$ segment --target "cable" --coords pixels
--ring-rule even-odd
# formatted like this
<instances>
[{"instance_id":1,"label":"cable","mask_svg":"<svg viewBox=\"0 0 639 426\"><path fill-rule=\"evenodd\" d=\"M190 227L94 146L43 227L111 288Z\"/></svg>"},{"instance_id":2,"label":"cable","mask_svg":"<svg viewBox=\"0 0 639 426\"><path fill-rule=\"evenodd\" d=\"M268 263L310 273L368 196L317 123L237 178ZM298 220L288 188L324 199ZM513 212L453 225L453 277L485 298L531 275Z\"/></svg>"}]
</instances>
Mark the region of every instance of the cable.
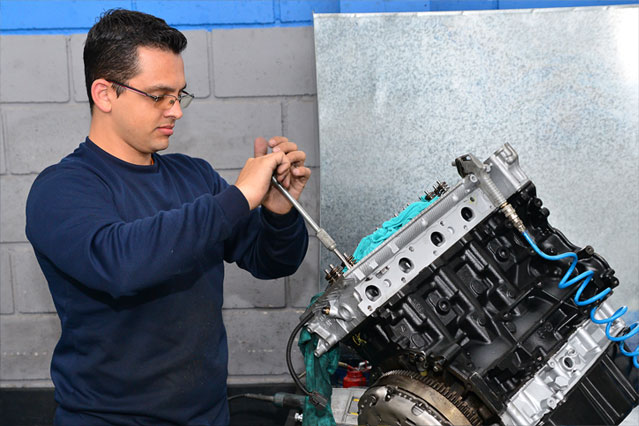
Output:
<instances>
[{"instance_id":1,"label":"cable","mask_svg":"<svg viewBox=\"0 0 639 426\"><path fill-rule=\"evenodd\" d=\"M272 395L256 394L250 393L234 395L228 398L229 403L232 399L243 398L254 399L273 403L276 407L299 408L303 408L307 396L293 394L285 392L279 392Z\"/></svg>"},{"instance_id":2,"label":"cable","mask_svg":"<svg viewBox=\"0 0 639 426\"><path fill-rule=\"evenodd\" d=\"M314 311L310 311L303 316L299 324L295 327L288 340L286 350L286 361L289 372L295 383L302 392L309 397L310 402L317 407L325 408L328 402L327 398L315 391L311 392L304 386L296 373L295 373L291 358L291 351L294 340L298 333L307 322L313 317Z\"/></svg>"},{"instance_id":3,"label":"cable","mask_svg":"<svg viewBox=\"0 0 639 426\"><path fill-rule=\"evenodd\" d=\"M286 360L288 369L290 374L294 380L299 389L305 394L310 396L310 393L302 383L297 374L295 373L291 358L291 351L294 340L298 333L301 329L308 321L312 315L312 311L308 318L303 318L297 326L293 330L291 334L287 343L286 354Z\"/></svg>"},{"instance_id":4,"label":"cable","mask_svg":"<svg viewBox=\"0 0 639 426\"><path fill-rule=\"evenodd\" d=\"M244 398L261 400L271 402L273 402L275 397L266 395L258 394L247 393L245 394L240 394L229 397L228 400L229 402L235 399L240 398Z\"/></svg>"},{"instance_id":5,"label":"cable","mask_svg":"<svg viewBox=\"0 0 639 426\"><path fill-rule=\"evenodd\" d=\"M567 258L572 258L572 263L558 285L561 290L577 283L581 283L574 297L575 303L579 306L583 306L592 304L601 300L611 292L610 286L597 294L586 300L580 300L581 296L594 274L593 271L586 271L569 280L578 263L578 257L576 253L569 252L558 255L548 255L542 252L531 238L526 230L522 234L533 250L543 258L549 260L556 261ZM611 327L613 322L625 314L628 310L628 306L623 306L608 318L600 319L596 318L596 312L599 306L594 306L590 313L590 319L597 324L606 324L605 334L608 339L614 342L618 342L621 353L631 358L635 368L639 368L639 345L632 351L626 350L625 346L626 340L639 333L639 321L632 324L626 334L618 336L613 336L611 332Z\"/></svg>"}]
</instances>

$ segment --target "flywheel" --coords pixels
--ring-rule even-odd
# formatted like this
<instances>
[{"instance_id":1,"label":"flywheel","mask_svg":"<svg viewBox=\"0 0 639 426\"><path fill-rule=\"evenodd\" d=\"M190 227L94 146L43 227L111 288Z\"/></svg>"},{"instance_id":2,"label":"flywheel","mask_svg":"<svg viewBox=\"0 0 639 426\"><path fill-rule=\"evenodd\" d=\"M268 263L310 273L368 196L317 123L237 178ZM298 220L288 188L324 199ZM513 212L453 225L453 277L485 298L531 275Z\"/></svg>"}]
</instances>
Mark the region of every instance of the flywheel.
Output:
<instances>
[{"instance_id":1,"label":"flywheel","mask_svg":"<svg viewBox=\"0 0 639 426\"><path fill-rule=\"evenodd\" d=\"M418 373L400 370L394 370L384 374L361 396L358 406L359 411L358 424L370 426L384 425L395 426L481 426L480 416L457 394L444 385L430 378L422 376Z\"/></svg>"}]
</instances>

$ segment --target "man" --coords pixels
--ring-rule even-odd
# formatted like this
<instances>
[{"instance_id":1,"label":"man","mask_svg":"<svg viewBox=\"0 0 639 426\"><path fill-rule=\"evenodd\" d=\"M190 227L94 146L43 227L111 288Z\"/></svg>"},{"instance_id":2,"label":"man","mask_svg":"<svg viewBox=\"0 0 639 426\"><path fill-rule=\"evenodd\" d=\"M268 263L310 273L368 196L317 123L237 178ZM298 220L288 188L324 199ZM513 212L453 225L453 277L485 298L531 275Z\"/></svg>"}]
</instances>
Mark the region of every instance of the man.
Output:
<instances>
[{"instance_id":1,"label":"man","mask_svg":"<svg viewBox=\"0 0 639 426\"><path fill-rule=\"evenodd\" d=\"M305 154L284 137L255 140L255 157L248 160L234 185L227 184L206 161L176 154L158 155L167 147L175 125L193 96L187 92L181 53L186 46L186 38L162 20L146 14L123 10L107 11L88 33L84 51L85 76L92 117L88 138L72 154L42 172L32 186L27 203L27 235L47 279L62 326L62 333L53 355L51 371L58 406L55 419L56 425L155 424L224 425L230 421L226 399L227 343L222 317L223 261L235 262L258 278L276 278L294 273L305 255L308 239L304 222L269 181L274 173L295 198L299 197L311 173L304 165Z\"/></svg>"}]
</instances>

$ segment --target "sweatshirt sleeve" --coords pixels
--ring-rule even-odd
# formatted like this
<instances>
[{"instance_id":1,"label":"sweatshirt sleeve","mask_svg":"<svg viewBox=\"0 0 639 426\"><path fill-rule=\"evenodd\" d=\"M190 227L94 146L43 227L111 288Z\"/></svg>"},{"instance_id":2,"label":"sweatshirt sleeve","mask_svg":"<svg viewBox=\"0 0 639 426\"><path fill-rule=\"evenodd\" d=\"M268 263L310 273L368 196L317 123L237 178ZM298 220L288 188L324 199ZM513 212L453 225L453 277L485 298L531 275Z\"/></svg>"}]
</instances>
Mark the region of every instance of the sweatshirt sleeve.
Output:
<instances>
[{"instance_id":1,"label":"sweatshirt sleeve","mask_svg":"<svg viewBox=\"0 0 639 426\"><path fill-rule=\"evenodd\" d=\"M249 206L241 192L235 186L228 186L215 195L207 193L176 209L161 211L154 215L129 222L123 221L116 212L111 192L99 178L90 178L83 169L59 168L44 172L35 180L28 197L26 209L26 234L34 249L52 261L61 271L90 288L106 292L115 298L132 295L194 268L201 257L215 245L231 237L236 226L249 218Z\"/></svg>"},{"instance_id":2,"label":"sweatshirt sleeve","mask_svg":"<svg viewBox=\"0 0 639 426\"><path fill-rule=\"evenodd\" d=\"M277 215L261 207L252 212L248 218L242 220L236 226L232 235L225 242L225 261L230 262L237 262L238 266L248 271L257 278L264 279L272 279L290 275L296 271L304 259L308 245L308 233L302 217L294 209L284 215Z\"/></svg>"},{"instance_id":3,"label":"sweatshirt sleeve","mask_svg":"<svg viewBox=\"0 0 639 426\"><path fill-rule=\"evenodd\" d=\"M275 214L263 208L259 207L237 221L230 235L224 242L224 260L230 263L236 262L239 267L248 271L258 279L272 279L291 275L296 271L304 259L308 245L308 234L303 218L293 209L288 213L284 215ZM208 163L201 161L201 166L205 168L209 179L210 188L220 188L223 192L233 187L239 192L234 186L230 186Z\"/></svg>"}]
</instances>

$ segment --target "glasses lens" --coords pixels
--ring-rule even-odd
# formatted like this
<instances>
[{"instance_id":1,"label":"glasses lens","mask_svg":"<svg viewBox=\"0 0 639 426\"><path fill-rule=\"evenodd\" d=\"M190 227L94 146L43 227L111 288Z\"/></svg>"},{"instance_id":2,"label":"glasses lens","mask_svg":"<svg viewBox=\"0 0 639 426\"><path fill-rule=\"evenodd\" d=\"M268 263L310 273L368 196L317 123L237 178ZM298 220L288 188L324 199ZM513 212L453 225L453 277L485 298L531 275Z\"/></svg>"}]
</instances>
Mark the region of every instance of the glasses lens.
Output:
<instances>
[{"instance_id":1,"label":"glasses lens","mask_svg":"<svg viewBox=\"0 0 639 426\"><path fill-rule=\"evenodd\" d=\"M158 101L156 102L156 106L161 109L169 109L173 106L176 101L176 97L169 95L164 95L159 97Z\"/></svg>"},{"instance_id":2,"label":"glasses lens","mask_svg":"<svg viewBox=\"0 0 639 426\"><path fill-rule=\"evenodd\" d=\"M194 97L193 95L189 94L183 94L180 100L180 104L181 108L187 108L190 104Z\"/></svg>"},{"instance_id":3,"label":"glasses lens","mask_svg":"<svg viewBox=\"0 0 639 426\"><path fill-rule=\"evenodd\" d=\"M160 96L157 102L156 101L156 106L161 109L171 109L174 105L178 100L182 109L186 108L191 102L194 96L190 94L182 94L179 99L173 95L166 95Z\"/></svg>"}]
</instances>

